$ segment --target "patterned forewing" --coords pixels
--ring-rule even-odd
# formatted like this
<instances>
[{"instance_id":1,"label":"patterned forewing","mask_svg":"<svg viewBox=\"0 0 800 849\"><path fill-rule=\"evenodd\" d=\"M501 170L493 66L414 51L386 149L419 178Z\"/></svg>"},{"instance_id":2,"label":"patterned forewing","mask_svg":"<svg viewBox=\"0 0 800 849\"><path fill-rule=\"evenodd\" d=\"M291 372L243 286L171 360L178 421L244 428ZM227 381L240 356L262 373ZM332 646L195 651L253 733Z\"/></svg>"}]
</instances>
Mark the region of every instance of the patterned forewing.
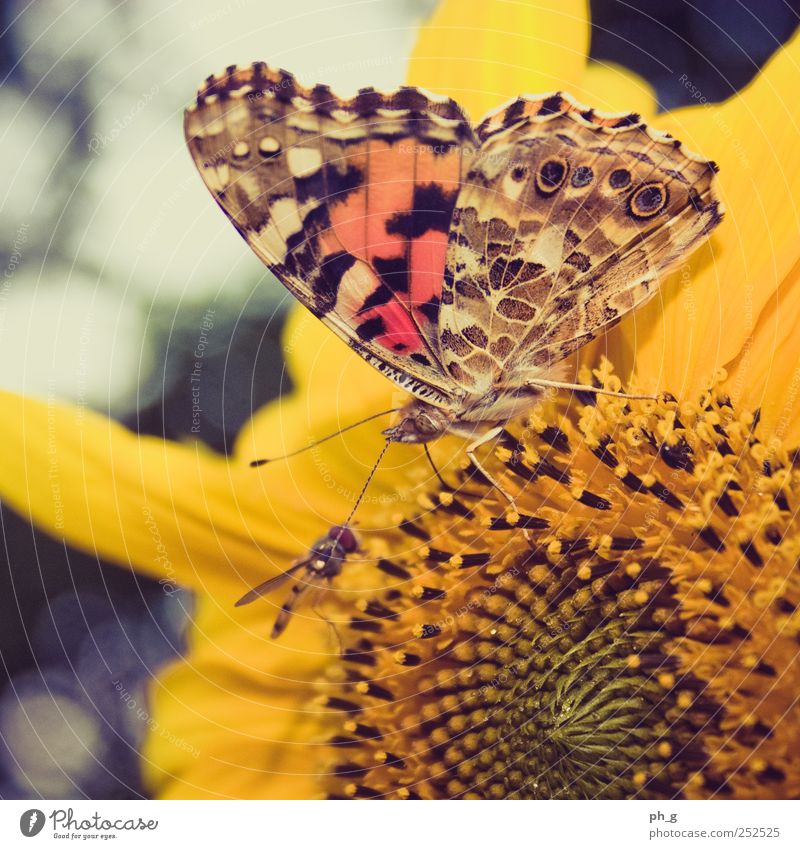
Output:
<instances>
[{"instance_id":1,"label":"patterned forewing","mask_svg":"<svg viewBox=\"0 0 800 849\"><path fill-rule=\"evenodd\" d=\"M644 126L635 115L599 115L556 93L542 98L520 98L489 116L477 129L483 143L464 180L454 214L442 297L441 338L442 361L451 376L476 392L524 385L525 379L543 373L654 295L659 280L718 224L722 212L713 191L714 164L685 151L679 142Z\"/></svg>"},{"instance_id":2,"label":"patterned forewing","mask_svg":"<svg viewBox=\"0 0 800 849\"><path fill-rule=\"evenodd\" d=\"M337 97L325 86L304 89L290 74L258 63L247 69L230 68L223 74L209 78L186 115L185 128L189 149L208 188L244 238L293 295L377 368L422 399L444 406L452 405L460 392L439 361L437 327L448 234L461 178L476 147L471 128L455 102L408 87L387 95L366 88L349 101Z\"/></svg>"}]
</instances>

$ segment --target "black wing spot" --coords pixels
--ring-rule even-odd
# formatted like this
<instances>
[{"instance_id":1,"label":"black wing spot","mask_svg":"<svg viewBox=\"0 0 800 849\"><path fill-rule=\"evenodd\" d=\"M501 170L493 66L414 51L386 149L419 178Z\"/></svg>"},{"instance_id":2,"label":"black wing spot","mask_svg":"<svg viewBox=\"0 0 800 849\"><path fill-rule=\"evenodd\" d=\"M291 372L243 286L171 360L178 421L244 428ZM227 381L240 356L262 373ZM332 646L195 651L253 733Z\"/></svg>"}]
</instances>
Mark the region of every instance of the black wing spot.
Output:
<instances>
[{"instance_id":1,"label":"black wing spot","mask_svg":"<svg viewBox=\"0 0 800 849\"><path fill-rule=\"evenodd\" d=\"M471 349L470 345L462 338L452 333L449 329L445 328L442 332L441 337L441 341L442 347L453 352L458 356L465 356L470 353Z\"/></svg>"},{"instance_id":2,"label":"black wing spot","mask_svg":"<svg viewBox=\"0 0 800 849\"><path fill-rule=\"evenodd\" d=\"M409 271L407 263L404 257L390 258L383 258L375 256L372 261L374 267L387 287L393 292L400 292L407 293L409 290Z\"/></svg>"},{"instance_id":3,"label":"black wing spot","mask_svg":"<svg viewBox=\"0 0 800 849\"><path fill-rule=\"evenodd\" d=\"M470 325L461 331L462 336L466 338L471 344L478 348L485 349L488 344L488 336L481 328L476 325Z\"/></svg>"},{"instance_id":4,"label":"black wing spot","mask_svg":"<svg viewBox=\"0 0 800 849\"><path fill-rule=\"evenodd\" d=\"M497 307L497 312L501 315L512 320L526 322L532 320L536 314L536 310L525 302L518 299L510 298L504 298L499 303Z\"/></svg>"},{"instance_id":5,"label":"black wing spot","mask_svg":"<svg viewBox=\"0 0 800 849\"><path fill-rule=\"evenodd\" d=\"M562 157L552 157L542 164L537 174L535 183L537 191L542 197L548 197L554 194L563 184L566 178L568 170L568 164Z\"/></svg>"},{"instance_id":6,"label":"black wing spot","mask_svg":"<svg viewBox=\"0 0 800 849\"><path fill-rule=\"evenodd\" d=\"M357 259L347 251L340 251L329 256L323 263L320 268L321 273L316 278L312 286L316 315L323 315L335 307L338 294L338 290L344 275L354 264Z\"/></svg>"},{"instance_id":7,"label":"black wing spot","mask_svg":"<svg viewBox=\"0 0 800 849\"><path fill-rule=\"evenodd\" d=\"M369 294L363 302L356 315L360 315L368 311L373 308L381 306L387 303L392 299L393 295L390 289L386 286L380 286Z\"/></svg>"},{"instance_id":8,"label":"black wing spot","mask_svg":"<svg viewBox=\"0 0 800 849\"><path fill-rule=\"evenodd\" d=\"M434 325L438 323L438 319L440 304L439 299L434 295L429 300L418 306L418 310Z\"/></svg>"},{"instance_id":9,"label":"black wing spot","mask_svg":"<svg viewBox=\"0 0 800 849\"><path fill-rule=\"evenodd\" d=\"M455 286L456 293L467 299L480 301L484 300L484 296L479 287L474 282L464 279L456 281Z\"/></svg>"},{"instance_id":10,"label":"black wing spot","mask_svg":"<svg viewBox=\"0 0 800 849\"><path fill-rule=\"evenodd\" d=\"M507 127L514 123L523 116L525 105L525 101L519 97L506 111L503 117L503 126Z\"/></svg>"},{"instance_id":11,"label":"black wing spot","mask_svg":"<svg viewBox=\"0 0 800 849\"><path fill-rule=\"evenodd\" d=\"M557 114L563 111L563 104L561 94L556 94L544 100L537 114L540 116L544 116L553 114Z\"/></svg>"},{"instance_id":12,"label":"black wing spot","mask_svg":"<svg viewBox=\"0 0 800 849\"><path fill-rule=\"evenodd\" d=\"M617 121L614 126L617 128L621 128L635 125L641 123L641 118L639 114L635 113L630 113Z\"/></svg>"},{"instance_id":13,"label":"black wing spot","mask_svg":"<svg viewBox=\"0 0 800 849\"><path fill-rule=\"evenodd\" d=\"M591 266L590 260L587 254L575 251L567 257L565 261L582 272L586 272L590 270Z\"/></svg>"},{"instance_id":14,"label":"black wing spot","mask_svg":"<svg viewBox=\"0 0 800 849\"><path fill-rule=\"evenodd\" d=\"M325 168L325 176L327 195L325 199L332 203L344 202L349 194L361 187L364 182L364 175L362 170L353 165L348 165L344 173L340 172L333 163L328 163Z\"/></svg>"},{"instance_id":15,"label":"black wing spot","mask_svg":"<svg viewBox=\"0 0 800 849\"><path fill-rule=\"evenodd\" d=\"M453 210L458 190L446 191L437 183L417 185L413 191L412 210L395 213L388 221L386 227L387 234L398 234L408 239L417 238L430 230L445 233L449 233Z\"/></svg>"},{"instance_id":16,"label":"black wing spot","mask_svg":"<svg viewBox=\"0 0 800 849\"><path fill-rule=\"evenodd\" d=\"M374 317L364 322L356 328L357 335L364 342L371 342L376 336L385 334L386 330L383 318L379 317Z\"/></svg>"},{"instance_id":17,"label":"black wing spot","mask_svg":"<svg viewBox=\"0 0 800 849\"><path fill-rule=\"evenodd\" d=\"M623 189L629 185L631 181L631 173L626 169L616 169L611 174L609 178L609 185L615 189Z\"/></svg>"}]
</instances>

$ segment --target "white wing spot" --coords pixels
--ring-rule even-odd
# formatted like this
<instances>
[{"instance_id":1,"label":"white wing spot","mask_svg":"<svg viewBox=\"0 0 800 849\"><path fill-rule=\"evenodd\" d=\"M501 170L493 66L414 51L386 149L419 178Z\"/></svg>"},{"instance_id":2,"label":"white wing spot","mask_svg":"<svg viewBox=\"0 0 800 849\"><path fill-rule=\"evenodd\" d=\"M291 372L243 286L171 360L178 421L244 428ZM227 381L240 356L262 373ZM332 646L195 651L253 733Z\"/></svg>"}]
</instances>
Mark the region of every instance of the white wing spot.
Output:
<instances>
[{"instance_id":1,"label":"white wing spot","mask_svg":"<svg viewBox=\"0 0 800 849\"><path fill-rule=\"evenodd\" d=\"M204 164L203 177L206 184L211 191L216 192L222 192L226 189L230 182L230 170L227 162L216 162Z\"/></svg>"},{"instance_id":2,"label":"white wing spot","mask_svg":"<svg viewBox=\"0 0 800 849\"><path fill-rule=\"evenodd\" d=\"M322 162L322 155L318 149L307 147L293 147L287 151L287 163L290 173L297 178L302 178L310 176L320 169Z\"/></svg>"},{"instance_id":3,"label":"white wing spot","mask_svg":"<svg viewBox=\"0 0 800 849\"><path fill-rule=\"evenodd\" d=\"M265 136L260 141L258 146L261 153L267 155L272 155L276 153L280 150L280 142L276 138L269 136Z\"/></svg>"},{"instance_id":4,"label":"white wing spot","mask_svg":"<svg viewBox=\"0 0 800 849\"><path fill-rule=\"evenodd\" d=\"M303 226L298 205L294 198L283 197L273 202L270 206L270 221L266 226L260 229L254 240L265 252L269 256L273 258L273 262L281 263L285 261L287 252L287 238L301 231Z\"/></svg>"}]
</instances>

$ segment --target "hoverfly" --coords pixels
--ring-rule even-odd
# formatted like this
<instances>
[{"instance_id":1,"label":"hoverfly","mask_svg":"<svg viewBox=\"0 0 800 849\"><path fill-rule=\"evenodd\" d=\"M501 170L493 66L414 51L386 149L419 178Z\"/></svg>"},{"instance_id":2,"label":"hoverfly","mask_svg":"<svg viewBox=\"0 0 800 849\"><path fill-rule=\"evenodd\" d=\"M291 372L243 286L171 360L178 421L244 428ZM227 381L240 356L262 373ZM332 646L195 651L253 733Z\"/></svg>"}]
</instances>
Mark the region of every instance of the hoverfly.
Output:
<instances>
[{"instance_id":1,"label":"hoverfly","mask_svg":"<svg viewBox=\"0 0 800 849\"><path fill-rule=\"evenodd\" d=\"M359 550L358 538L348 525L333 525L327 533L313 544L307 556L299 558L284 572L268 580L251 590L236 602L236 606L242 606L268 594L296 576L296 580L282 605L271 632L271 639L277 639L287 627L297 603L306 595L310 595L312 610L333 579L340 574L348 555Z\"/></svg>"}]
</instances>

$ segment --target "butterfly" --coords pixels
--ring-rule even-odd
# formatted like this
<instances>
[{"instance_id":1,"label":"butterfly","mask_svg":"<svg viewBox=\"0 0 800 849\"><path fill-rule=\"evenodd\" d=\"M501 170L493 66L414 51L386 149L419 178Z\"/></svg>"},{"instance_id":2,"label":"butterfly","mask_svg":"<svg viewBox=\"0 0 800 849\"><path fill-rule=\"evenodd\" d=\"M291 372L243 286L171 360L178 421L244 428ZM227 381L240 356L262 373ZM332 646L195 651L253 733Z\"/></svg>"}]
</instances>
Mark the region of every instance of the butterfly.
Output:
<instances>
[{"instance_id":1,"label":"butterfly","mask_svg":"<svg viewBox=\"0 0 800 849\"><path fill-rule=\"evenodd\" d=\"M680 141L646 127L635 114L605 114L583 107L564 93L516 97L473 125L456 101L410 86L385 94L366 87L349 100L338 97L326 86L303 87L290 73L257 63L207 78L185 115L185 134L192 157L207 187L237 230L288 290L365 360L414 396L401 411L399 423L384 431L388 442L426 443L448 432L476 438L466 451L477 467L475 448L498 434L507 421L529 409L547 386L599 390L564 382L566 358L656 294L660 280L702 242L721 220L723 210L714 190L715 164L685 150Z\"/></svg>"},{"instance_id":2,"label":"butterfly","mask_svg":"<svg viewBox=\"0 0 800 849\"><path fill-rule=\"evenodd\" d=\"M268 594L277 589L293 578L297 579L293 585L286 600L282 605L271 632L271 639L277 639L286 629L297 603L306 596L314 596L312 607L333 579L340 574L348 556L359 550L358 540L353 530L346 525L335 525L330 528L327 533L312 545L308 555L295 561L289 569L254 588L237 601L235 606L242 606Z\"/></svg>"}]
</instances>

